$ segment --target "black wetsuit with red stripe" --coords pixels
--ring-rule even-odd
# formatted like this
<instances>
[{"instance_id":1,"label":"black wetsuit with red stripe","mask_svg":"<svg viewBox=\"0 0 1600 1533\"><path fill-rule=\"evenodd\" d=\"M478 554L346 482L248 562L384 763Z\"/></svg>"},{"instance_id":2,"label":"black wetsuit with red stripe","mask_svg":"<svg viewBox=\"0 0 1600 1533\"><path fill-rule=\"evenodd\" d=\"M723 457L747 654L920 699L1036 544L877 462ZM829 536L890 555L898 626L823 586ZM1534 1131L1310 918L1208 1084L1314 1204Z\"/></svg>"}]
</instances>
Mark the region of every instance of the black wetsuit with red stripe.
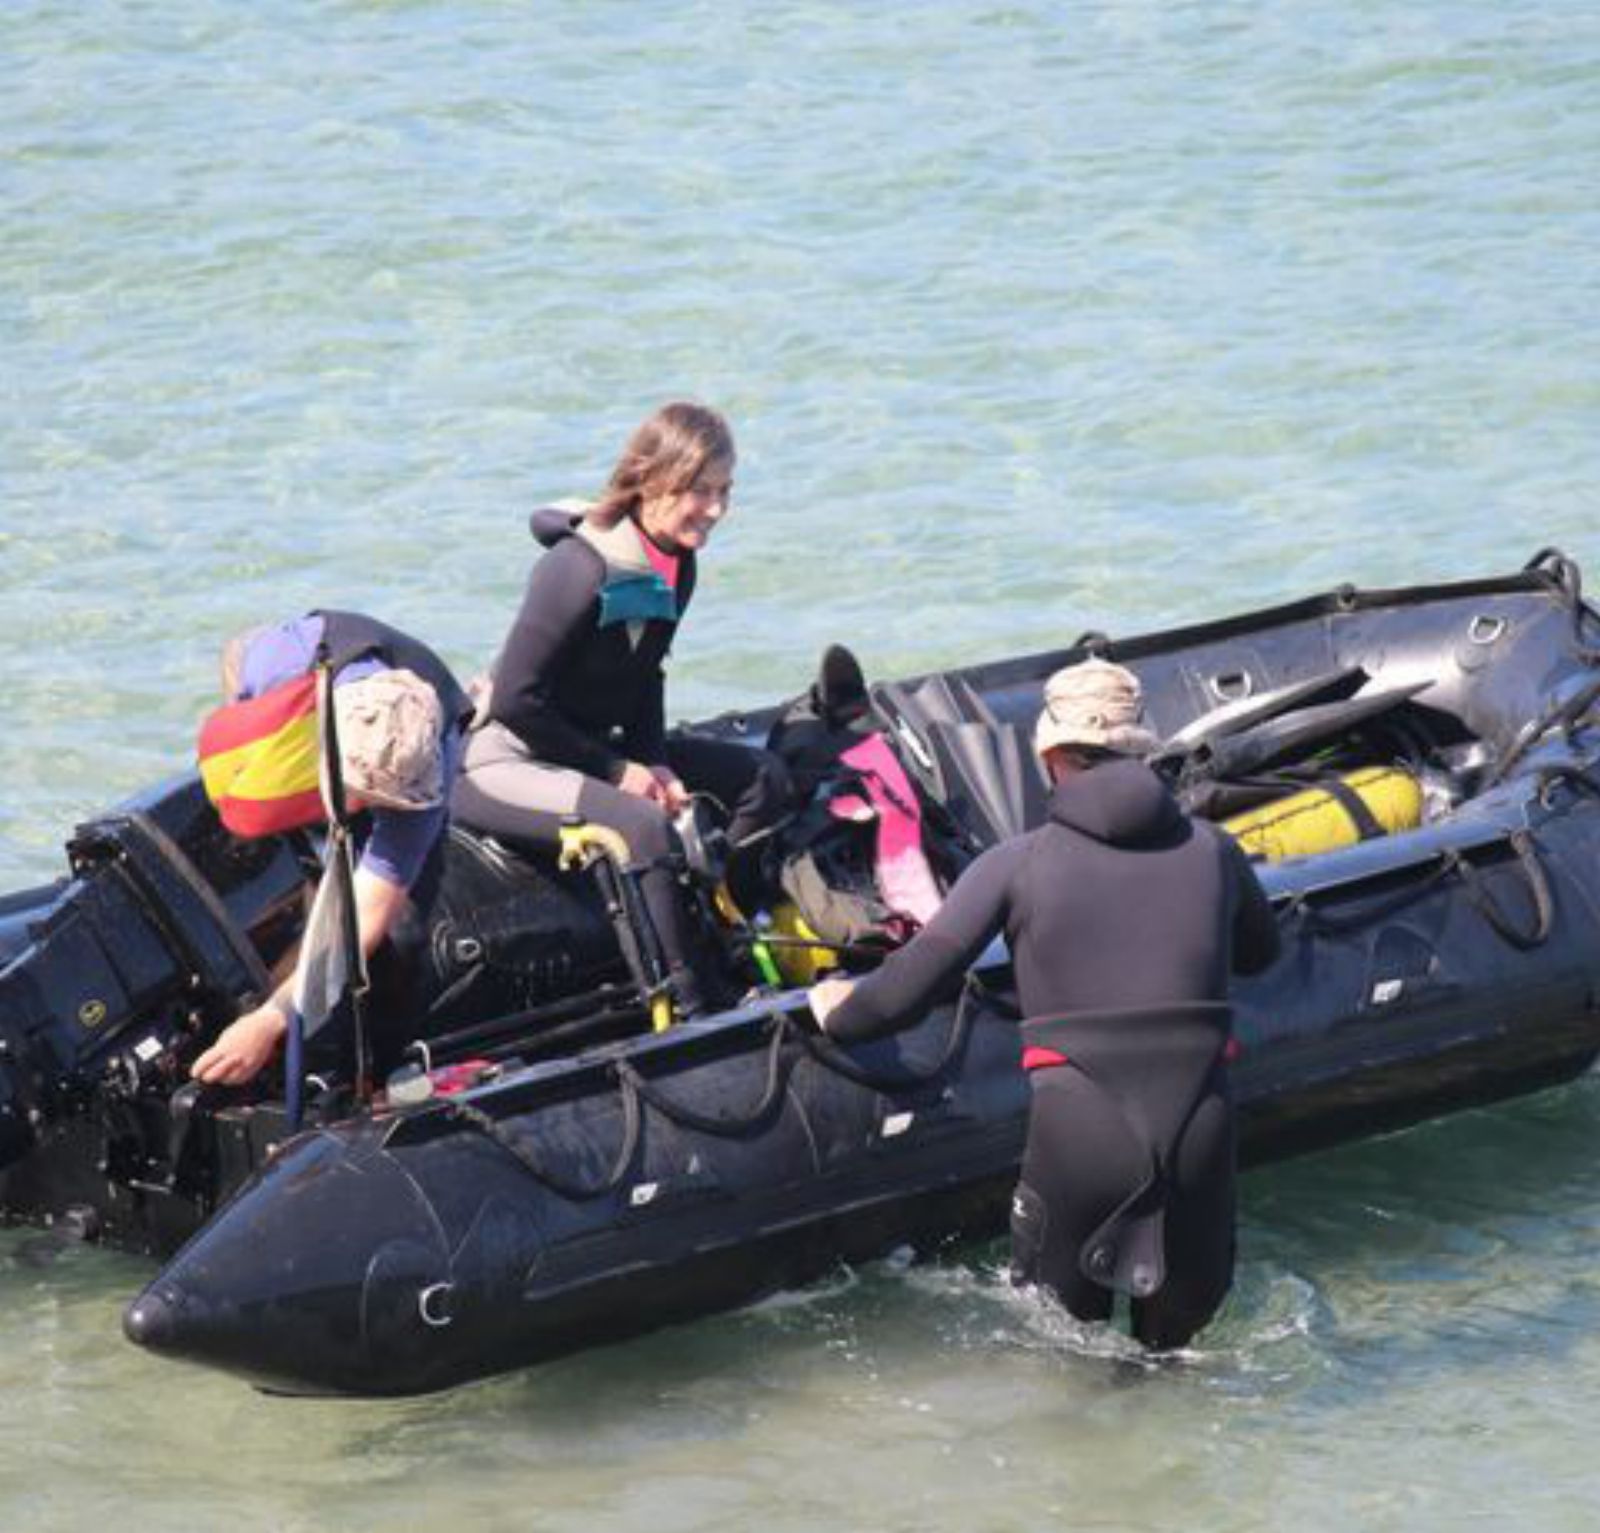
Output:
<instances>
[{"instance_id":1,"label":"black wetsuit with red stripe","mask_svg":"<svg viewBox=\"0 0 1600 1533\"><path fill-rule=\"evenodd\" d=\"M1270 963L1279 951L1275 918L1247 859L1228 835L1186 816L1156 774L1138 762L1118 759L1073 774L1055 785L1045 826L988 851L967 869L930 925L862 982L828 1020L829 1034L848 1041L878 1037L915 1022L933 1002L953 994L969 966L1001 931L1010 947L1021 1006L1030 1018L1225 1001L1231 972L1253 973ZM1029 1138L1013 1223L1014 1268L1019 1280L1048 1284L1081 1318L1105 1318L1113 1296L1078 1272L1080 1239L1135 1185L1146 1162L1106 1095L1070 1068L1034 1068ZM1233 1117L1224 1068L1219 1066L1184 1134L1168 1240L1167 1281L1155 1297L1135 1303L1135 1331L1153 1345L1179 1345L1211 1316L1231 1282L1233 1242ZM1030 1050L1029 1066L1059 1065L1061 1056Z\"/></svg>"}]
</instances>

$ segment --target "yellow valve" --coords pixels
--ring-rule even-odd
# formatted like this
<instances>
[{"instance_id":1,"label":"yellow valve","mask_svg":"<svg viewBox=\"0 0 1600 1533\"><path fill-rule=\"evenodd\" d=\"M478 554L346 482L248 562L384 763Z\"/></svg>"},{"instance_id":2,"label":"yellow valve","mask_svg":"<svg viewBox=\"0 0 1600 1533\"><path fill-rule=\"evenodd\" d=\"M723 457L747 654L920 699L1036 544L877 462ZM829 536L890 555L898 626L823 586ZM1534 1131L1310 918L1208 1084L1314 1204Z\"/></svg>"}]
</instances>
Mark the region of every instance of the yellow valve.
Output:
<instances>
[{"instance_id":1,"label":"yellow valve","mask_svg":"<svg viewBox=\"0 0 1600 1533\"><path fill-rule=\"evenodd\" d=\"M744 925L745 919L733 898L725 880L717 884L712 895L712 902L717 915L727 924L731 926Z\"/></svg>"}]
</instances>

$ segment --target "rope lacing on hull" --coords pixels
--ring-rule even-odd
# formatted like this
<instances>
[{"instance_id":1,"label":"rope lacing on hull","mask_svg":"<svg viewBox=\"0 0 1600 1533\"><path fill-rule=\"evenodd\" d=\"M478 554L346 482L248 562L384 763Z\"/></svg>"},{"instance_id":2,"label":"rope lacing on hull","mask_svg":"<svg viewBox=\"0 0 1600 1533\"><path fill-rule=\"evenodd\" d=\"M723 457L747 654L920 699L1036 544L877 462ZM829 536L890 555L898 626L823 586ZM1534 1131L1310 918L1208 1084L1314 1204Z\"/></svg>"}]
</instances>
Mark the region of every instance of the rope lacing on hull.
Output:
<instances>
[{"instance_id":1,"label":"rope lacing on hull","mask_svg":"<svg viewBox=\"0 0 1600 1533\"><path fill-rule=\"evenodd\" d=\"M526 1139L477 1106L448 1097L436 1098L437 1106L456 1121L486 1137L544 1187L571 1202L588 1202L614 1193L627 1181L635 1163L643 1126L645 1105L684 1129L714 1137L735 1138L748 1135L766 1124L781 1100L801 1050L823 1068L863 1088L884 1095L920 1090L943 1078L963 1053L973 1024L972 998L985 987L970 974L956 1007L947 1039L938 1059L929 1068L888 1073L870 1070L800 1021L792 1011L776 1012L767 1020L770 1029L764 1087L755 1105L743 1113L705 1114L676 1101L626 1059L612 1061L608 1070L621 1098L623 1127L620 1143L606 1175L591 1184L558 1177L530 1153ZM793 1040L799 1049L785 1047Z\"/></svg>"},{"instance_id":2,"label":"rope lacing on hull","mask_svg":"<svg viewBox=\"0 0 1600 1533\"><path fill-rule=\"evenodd\" d=\"M480 1133L502 1150L528 1174L551 1191L571 1202L589 1202L614 1192L627 1177L636 1156L642 1125L642 1115L637 1091L628 1080L619 1077L618 1084L623 1108L623 1131L620 1145L609 1172L597 1182L588 1184L562 1179L535 1160L516 1135L488 1113L472 1105L449 1098L440 1099L440 1104L448 1115Z\"/></svg>"},{"instance_id":3,"label":"rope lacing on hull","mask_svg":"<svg viewBox=\"0 0 1600 1533\"><path fill-rule=\"evenodd\" d=\"M958 1001L945 1047L937 1061L925 1071L886 1076L867 1069L822 1034L805 1027L790 1017L785 1018L808 1054L826 1069L867 1089L884 1095L930 1086L946 1073L964 1050L972 1025L971 1002L974 995L985 991L982 982L969 974Z\"/></svg>"},{"instance_id":4,"label":"rope lacing on hull","mask_svg":"<svg viewBox=\"0 0 1600 1533\"><path fill-rule=\"evenodd\" d=\"M1533 906L1532 929L1519 929L1506 915L1478 867L1460 851L1452 848L1441 853L1438 865L1424 877L1387 898L1340 917L1312 906L1305 892L1292 897L1285 909L1300 921L1305 929L1315 934L1346 935L1368 927L1401 911L1454 876L1462 881L1468 901L1498 936L1515 948L1526 952L1544 944L1551 932L1554 916L1554 900L1547 873L1539 859L1537 844L1529 831L1518 829L1507 838L1527 882Z\"/></svg>"}]
</instances>

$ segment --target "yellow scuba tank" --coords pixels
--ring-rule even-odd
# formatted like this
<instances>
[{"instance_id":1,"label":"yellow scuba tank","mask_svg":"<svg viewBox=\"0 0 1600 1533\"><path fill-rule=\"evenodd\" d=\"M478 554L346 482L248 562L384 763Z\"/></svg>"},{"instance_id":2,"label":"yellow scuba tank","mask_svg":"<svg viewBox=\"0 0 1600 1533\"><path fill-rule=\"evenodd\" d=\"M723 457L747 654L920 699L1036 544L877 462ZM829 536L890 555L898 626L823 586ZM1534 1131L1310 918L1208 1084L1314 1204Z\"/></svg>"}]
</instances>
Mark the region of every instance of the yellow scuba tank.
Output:
<instances>
[{"instance_id":1,"label":"yellow scuba tank","mask_svg":"<svg viewBox=\"0 0 1600 1533\"><path fill-rule=\"evenodd\" d=\"M1371 767L1344 774L1328 785L1313 787L1220 822L1250 856L1273 862L1306 856L1347 846L1379 834L1391 834L1420 825L1423 801L1422 787L1415 776L1399 767Z\"/></svg>"}]
</instances>

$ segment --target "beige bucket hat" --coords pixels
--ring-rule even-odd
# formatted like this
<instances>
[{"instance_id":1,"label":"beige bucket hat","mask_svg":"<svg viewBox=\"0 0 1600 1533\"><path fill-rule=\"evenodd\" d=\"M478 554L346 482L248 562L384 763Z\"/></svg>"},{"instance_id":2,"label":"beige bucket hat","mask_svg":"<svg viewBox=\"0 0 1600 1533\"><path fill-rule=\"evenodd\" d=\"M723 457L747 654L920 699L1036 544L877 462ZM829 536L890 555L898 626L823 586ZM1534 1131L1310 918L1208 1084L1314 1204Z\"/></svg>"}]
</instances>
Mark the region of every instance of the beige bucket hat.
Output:
<instances>
[{"instance_id":1,"label":"beige bucket hat","mask_svg":"<svg viewBox=\"0 0 1600 1533\"><path fill-rule=\"evenodd\" d=\"M1057 747L1080 746L1097 748L1139 756L1154 750L1159 742L1155 733L1142 724L1142 688L1134 672L1096 657L1054 672L1045 683L1044 705L1035 727L1034 748L1040 756Z\"/></svg>"},{"instance_id":2,"label":"beige bucket hat","mask_svg":"<svg viewBox=\"0 0 1600 1533\"><path fill-rule=\"evenodd\" d=\"M444 715L435 690L413 671L397 667L333 688L341 767L346 790L375 807L414 810L433 808L443 802L444 786L440 744Z\"/></svg>"}]
</instances>

